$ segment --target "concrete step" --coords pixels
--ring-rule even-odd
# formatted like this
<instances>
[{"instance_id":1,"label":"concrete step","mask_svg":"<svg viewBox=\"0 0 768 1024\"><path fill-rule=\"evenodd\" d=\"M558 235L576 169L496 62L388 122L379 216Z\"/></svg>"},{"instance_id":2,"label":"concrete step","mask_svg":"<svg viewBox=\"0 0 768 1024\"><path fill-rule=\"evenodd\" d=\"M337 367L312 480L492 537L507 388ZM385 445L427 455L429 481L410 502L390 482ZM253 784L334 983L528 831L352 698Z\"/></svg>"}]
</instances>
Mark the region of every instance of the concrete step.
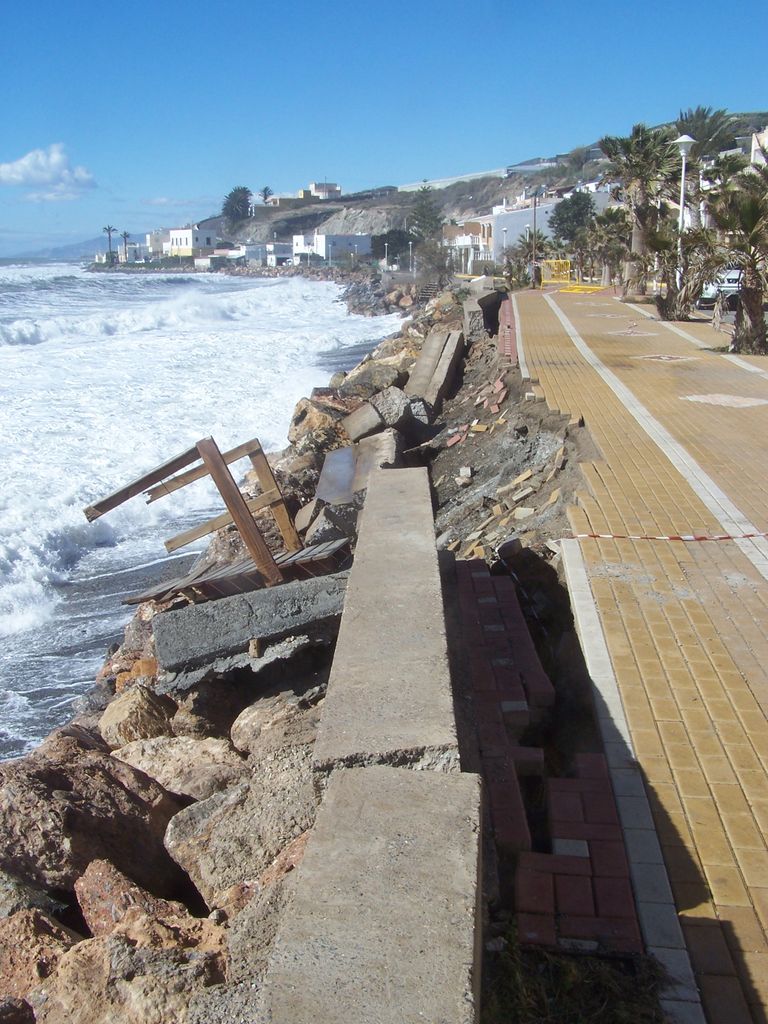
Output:
<instances>
[{"instance_id":1,"label":"concrete step","mask_svg":"<svg viewBox=\"0 0 768 1024\"><path fill-rule=\"evenodd\" d=\"M328 772L337 767L383 763L427 767L445 771L459 771L459 762L439 570L435 545L432 507L426 469L374 470L371 474L328 688L314 754L315 769Z\"/></svg>"},{"instance_id":2,"label":"concrete step","mask_svg":"<svg viewBox=\"0 0 768 1024\"><path fill-rule=\"evenodd\" d=\"M420 1021L444 1024L473 1024L478 1013L480 976L479 927L481 818L479 777L375 766L333 773L300 869L294 899L281 921L262 992L264 1020L274 1024L402 1024Z\"/></svg>"}]
</instances>

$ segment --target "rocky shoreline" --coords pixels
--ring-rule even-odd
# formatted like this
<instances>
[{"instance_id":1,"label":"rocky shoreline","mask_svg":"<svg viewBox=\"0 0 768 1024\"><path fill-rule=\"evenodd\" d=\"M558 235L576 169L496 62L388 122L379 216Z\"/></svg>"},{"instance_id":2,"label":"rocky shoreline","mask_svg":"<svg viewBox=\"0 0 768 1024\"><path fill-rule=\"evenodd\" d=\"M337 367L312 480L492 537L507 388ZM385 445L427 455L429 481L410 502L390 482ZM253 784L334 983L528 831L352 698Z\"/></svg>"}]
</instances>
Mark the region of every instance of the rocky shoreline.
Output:
<instances>
[{"instance_id":1,"label":"rocky shoreline","mask_svg":"<svg viewBox=\"0 0 768 1024\"><path fill-rule=\"evenodd\" d=\"M0 764L0 1023L79 1021L116 1024L245 1020L265 969L281 910L291 898L294 867L299 863L321 799L310 763L342 608L346 574L341 572L312 581L317 597L299 599L300 614L275 613L245 650L219 652L193 666L161 666L154 620L187 603L183 598L140 605L119 648L109 654L91 692L77 702L75 717L27 756ZM495 547L517 529L530 549L549 562L557 557L549 539L565 532L563 510L578 481L574 461L584 440L559 417L524 399L518 372L501 364L495 343L481 326L468 326L459 293L448 290L421 305L414 283L387 291L380 281L314 269L308 275L346 285L343 297L353 312L407 312L401 331L381 343L348 373L341 372L296 405L285 450L269 459L306 544L340 536L354 544L360 496L341 506L313 500L325 456L350 444L349 414L372 408L387 439L378 457L385 464L430 464L437 509L438 547L493 561ZM437 326L469 334L461 385L435 421L402 391L428 333ZM243 551L238 534L231 527L216 534L204 557L212 564L231 561ZM508 498L523 478L527 495L541 495L536 511ZM258 524L271 546L281 543L272 518L262 512ZM489 399L491 380L503 381L502 410Z\"/></svg>"}]
</instances>

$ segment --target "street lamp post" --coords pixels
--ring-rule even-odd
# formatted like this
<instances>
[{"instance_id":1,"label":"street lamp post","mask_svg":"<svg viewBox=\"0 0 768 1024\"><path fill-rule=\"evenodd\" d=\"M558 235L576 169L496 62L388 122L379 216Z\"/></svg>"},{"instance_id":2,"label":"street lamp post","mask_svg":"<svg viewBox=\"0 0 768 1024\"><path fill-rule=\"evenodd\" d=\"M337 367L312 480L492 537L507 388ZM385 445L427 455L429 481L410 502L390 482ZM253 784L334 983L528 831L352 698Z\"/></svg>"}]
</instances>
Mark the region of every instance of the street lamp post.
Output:
<instances>
[{"instance_id":1,"label":"street lamp post","mask_svg":"<svg viewBox=\"0 0 768 1024\"><path fill-rule=\"evenodd\" d=\"M678 259L677 282L679 287L681 283L682 273L682 236L684 228L685 202L685 191L687 158L695 142L693 138L685 134L677 138L674 142L680 152L682 164L681 169L680 209L678 227Z\"/></svg>"},{"instance_id":2,"label":"street lamp post","mask_svg":"<svg viewBox=\"0 0 768 1024\"><path fill-rule=\"evenodd\" d=\"M409 270L413 276L413 242L409 240Z\"/></svg>"},{"instance_id":3,"label":"street lamp post","mask_svg":"<svg viewBox=\"0 0 768 1024\"><path fill-rule=\"evenodd\" d=\"M385 254L385 270L388 270L389 266L388 259L388 242L384 242Z\"/></svg>"},{"instance_id":4,"label":"street lamp post","mask_svg":"<svg viewBox=\"0 0 768 1024\"><path fill-rule=\"evenodd\" d=\"M329 239L328 243L329 251L329 264L332 268L333 264L333 241Z\"/></svg>"}]
</instances>

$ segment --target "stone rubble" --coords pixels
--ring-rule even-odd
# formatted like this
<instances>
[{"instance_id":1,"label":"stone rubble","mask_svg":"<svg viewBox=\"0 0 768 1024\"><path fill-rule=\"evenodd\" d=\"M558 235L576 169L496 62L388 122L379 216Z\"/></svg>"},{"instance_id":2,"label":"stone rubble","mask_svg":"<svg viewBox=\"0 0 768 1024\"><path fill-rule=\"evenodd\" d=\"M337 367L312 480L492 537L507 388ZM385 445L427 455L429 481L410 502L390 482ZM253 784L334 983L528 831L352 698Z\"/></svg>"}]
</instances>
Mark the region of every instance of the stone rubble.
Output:
<instances>
[{"instance_id":1,"label":"stone rubble","mask_svg":"<svg viewBox=\"0 0 768 1024\"><path fill-rule=\"evenodd\" d=\"M279 916L292 899L294 874L314 825L320 794L311 762L347 579L343 573L193 607L179 600L140 605L119 648L109 654L92 691L77 702L75 721L55 732L34 754L0 765L0 916L0 1003L0 1021L81 1022L85 1024L188 1024L253 1018ZM382 342L356 367L298 402L290 423L288 449L269 458L306 544L341 535L355 542L359 510L372 466L431 463L438 544L464 557L493 558L494 550L517 551L521 543L542 546L537 530L558 514L574 490L568 472L575 455L567 427L533 401L520 416L520 383L499 361L482 323L494 301L444 291L420 307L413 284L388 290L353 280L345 293L350 309L362 313L409 312L398 334ZM354 443L357 457L348 503L333 504L314 497L325 455ZM445 341L419 391L406 385L427 340L438 327ZM243 548L231 527L214 536L206 556L211 564L236 558ZM433 379L441 358L446 378ZM272 520L259 517L269 539Z\"/></svg>"}]
</instances>

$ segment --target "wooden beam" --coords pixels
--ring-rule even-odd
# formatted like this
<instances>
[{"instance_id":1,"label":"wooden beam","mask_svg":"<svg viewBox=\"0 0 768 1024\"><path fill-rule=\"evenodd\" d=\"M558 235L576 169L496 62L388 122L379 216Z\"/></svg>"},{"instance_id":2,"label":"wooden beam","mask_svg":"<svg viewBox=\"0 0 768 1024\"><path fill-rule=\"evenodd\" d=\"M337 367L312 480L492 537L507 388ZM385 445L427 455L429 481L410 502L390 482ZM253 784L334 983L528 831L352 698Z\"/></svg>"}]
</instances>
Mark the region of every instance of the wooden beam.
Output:
<instances>
[{"instance_id":1,"label":"wooden beam","mask_svg":"<svg viewBox=\"0 0 768 1024\"><path fill-rule=\"evenodd\" d=\"M201 465L147 490L147 503L150 503L187 485L208 475L209 471L205 465ZM261 451L260 441L254 438L222 454L223 461L228 465L257 451Z\"/></svg>"},{"instance_id":2,"label":"wooden beam","mask_svg":"<svg viewBox=\"0 0 768 1024\"><path fill-rule=\"evenodd\" d=\"M92 521L138 494L150 486L177 472L201 457L196 446L179 455L120 489L84 509L84 513L88 521Z\"/></svg>"},{"instance_id":3,"label":"wooden beam","mask_svg":"<svg viewBox=\"0 0 768 1024\"><path fill-rule=\"evenodd\" d=\"M268 585L273 585L282 581L282 575L251 514L246 503L233 478L213 438L209 437L198 441L197 449L218 489L241 536L258 570L264 577Z\"/></svg>"},{"instance_id":4,"label":"wooden beam","mask_svg":"<svg viewBox=\"0 0 768 1024\"><path fill-rule=\"evenodd\" d=\"M172 552L232 523L233 519L229 512L224 512L218 516L206 521L191 529L175 536L165 542L165 546L168 552ZM246 505L251 513L261 510L271 504L275 499L280 499L279 491L275 490L246 501Z\"/></svg>"},{"instance_id":5,"label":"wooden beam","mask_svg":"<svg viewBox=\"0 0 768 1024\"><path fill-rule=\"evenodd\" d=\"M295 529L293 521L285 506L282 496L269 463L263 452L260 448L249 455L260 485L264 492L274 489L277 489L280 496L279 500L271 504L271 511L282 536L286 547L290 551L299 551L303 545Z\"/></svg>"}]
</instances>

